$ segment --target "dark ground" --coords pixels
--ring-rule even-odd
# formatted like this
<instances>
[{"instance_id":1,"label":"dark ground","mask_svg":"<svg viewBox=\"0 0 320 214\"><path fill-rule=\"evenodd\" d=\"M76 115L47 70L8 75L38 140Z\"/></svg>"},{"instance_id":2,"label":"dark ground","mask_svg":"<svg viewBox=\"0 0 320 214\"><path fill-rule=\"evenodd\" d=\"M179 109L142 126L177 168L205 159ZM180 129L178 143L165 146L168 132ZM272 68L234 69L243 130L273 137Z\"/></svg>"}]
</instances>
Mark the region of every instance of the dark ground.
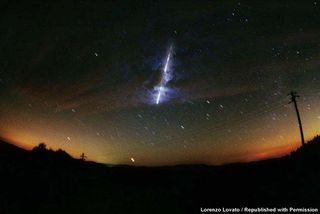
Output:
<instances>
[{"instance_id":1,"label":"dark ground","mask_svg":"<svg viewBox=\"0 0 320 214\"><path fill-rule=\"evenodd\" d=\"M52 213L67 214L81 213L200 213L200 207L239 207L243 206L252 207L290 207L316 207L320 205L320 137L316 137L314 140L290 155L281 158L249 163L218 166L192 165L165 167L133 167L123 166L111 167L91 162L85 162L71 158L68 154L62 151L53 151L39 148L32 151L27 151L0 141L0 214L24 213L41 214Z\"/></svg>"}]
</instances>

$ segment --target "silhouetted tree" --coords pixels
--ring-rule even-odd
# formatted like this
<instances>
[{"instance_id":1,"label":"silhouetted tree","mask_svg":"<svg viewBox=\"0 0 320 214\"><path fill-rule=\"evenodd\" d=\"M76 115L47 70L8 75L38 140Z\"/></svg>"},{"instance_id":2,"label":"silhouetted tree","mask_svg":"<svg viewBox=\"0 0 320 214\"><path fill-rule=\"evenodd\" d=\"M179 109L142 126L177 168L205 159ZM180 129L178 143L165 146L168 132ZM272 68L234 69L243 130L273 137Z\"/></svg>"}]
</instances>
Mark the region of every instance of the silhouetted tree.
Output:
<instances>
[{"instance_id":1,"label":"silhouetted tree","mask_svg":"<svg viewBox=\"0 0 320 214\"><path fill-rule=\"evenodd\" d=\"M40 144L32 149L34 151L44 152L42 151L47 151L47 147L45 143L41 142L43 143L38 143Z\"/></svg>"},{"instance_id":2,"label":"silhouetted tree","mask_svg":"<svg viewBox=\"0 0 320 214\"><path fill-rule=\"evenodd\" d=\"M82 153L80 156L81 160L84 161L86 161L84 160L88 157L84 155L86 154Z\"/></svg>"}]
</instances>

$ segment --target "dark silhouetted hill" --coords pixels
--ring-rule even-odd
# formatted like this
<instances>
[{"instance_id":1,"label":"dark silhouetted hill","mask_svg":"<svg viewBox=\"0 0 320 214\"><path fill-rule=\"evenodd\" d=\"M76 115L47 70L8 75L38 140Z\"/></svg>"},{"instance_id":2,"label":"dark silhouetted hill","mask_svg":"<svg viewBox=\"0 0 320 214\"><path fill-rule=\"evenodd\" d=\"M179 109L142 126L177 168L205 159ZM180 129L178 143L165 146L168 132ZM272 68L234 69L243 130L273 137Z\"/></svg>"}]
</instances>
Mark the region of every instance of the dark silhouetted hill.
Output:
<instances>
[{"instance_id":1,"label":"dark silhouetted hill","mask_svg":"<svg viewBox=\"0 0 320 214\"><path fill-rule=\"evenodd\" d=\"M222 166L188 165L161 167L150 167L110 166L75 159L62 150L54 151L41 144L30 151L19 148L4 142L0 142L0 191L0 214L29 213L35 214L40 213L124 213L200 213L200 207L220 208L225 207L281 207L285 206L302 207L316 207L320 205L320 167L320 137L318 136L308 143L285 157L247 163L231 164Z\"/></svg>"}]
</instances>

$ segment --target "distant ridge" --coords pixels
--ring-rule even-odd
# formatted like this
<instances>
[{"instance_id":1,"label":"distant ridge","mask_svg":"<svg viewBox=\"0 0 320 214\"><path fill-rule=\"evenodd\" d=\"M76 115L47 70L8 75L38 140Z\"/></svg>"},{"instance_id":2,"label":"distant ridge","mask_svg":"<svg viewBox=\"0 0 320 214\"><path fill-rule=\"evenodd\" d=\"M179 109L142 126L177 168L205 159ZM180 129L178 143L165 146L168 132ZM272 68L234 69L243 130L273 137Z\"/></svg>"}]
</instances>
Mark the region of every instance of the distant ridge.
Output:
<instances>
[{"instance_id":1,"label":"distant ridge","mask_svg":"<svg viewBox=\"0 0 320 214\"><path fill-rule=\"evenodd\" d=\"M31 150L27 150L6 142L0 139L0 161L11 160L19 160L27 158L36 159L40 159L44 158L49 159L54 159L57 161L63 161L78 162L83 162L79 159L75 159L65 151L61 149L55 151L51 149L47 149L39 150L39 145L35 147ZM231 167L241 165L259 164L277 161L288 158L302 158L309 157L316 158L320 156L320 136L318 135L304 145L289 153L291 154L280 157L267 159L248 162L233 163L229 163L217 166L213 165L201 164L181 164L170 166L162 166L154 167L152 168L173 167L183 168L202 167L220 167L218 166L227 167ZM91 161L84 161L88 164L92 163L93 164L104 165L112 167L134 167L129 165L106 164L98 163ZM137 168L150 168L145 166L141 166Z\"/></svg>"},{"instance_id":2,"label":"distant ridge","mask_svg":"<svg viewBox=\"0 0 320 214\"><path fill-rule=\"evenodd\" d=\"M320 202L320 137L316 136L312 141L283 157L245 163L237 163L217 166L201 165L185 165L154 167L136 167L125 165L115 165L111 167L101 164L75 159L62 150L54 151L39 145L30 151L0 141L0 213L9 214L34 213L44 213L48 214L67 213L103 214L108 213L175 213L199 213L199 207L281 207L285 206L306 207L316 207Z\"/></svg>"}]
</instances>

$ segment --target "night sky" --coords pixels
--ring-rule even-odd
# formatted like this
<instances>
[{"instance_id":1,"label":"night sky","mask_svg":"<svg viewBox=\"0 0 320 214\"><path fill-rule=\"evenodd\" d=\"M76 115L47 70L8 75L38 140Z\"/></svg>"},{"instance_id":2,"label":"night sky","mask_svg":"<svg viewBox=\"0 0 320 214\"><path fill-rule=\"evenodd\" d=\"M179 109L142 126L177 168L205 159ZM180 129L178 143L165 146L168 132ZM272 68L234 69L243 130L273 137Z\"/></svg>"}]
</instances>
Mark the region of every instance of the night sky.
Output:
<instances>
[{"instance_id":1,"label":"night sky","mask_svg":"<svg viewBox=\"0 0 320 214\"><path fill-rule=\"evenodd\" d=\"M157 165L200 163L217 164L240 161L249 161L282 155L291 151L301 145L296 114L287 94L293 89L302 96L298 99L306 140L320 133L320 0L224 1L91 1L63 1L47 2L43 1L6 2L2 4L0 24L0 136L4 140L29 149L43 141L52 149L62 148L75 157L84 152L89 160L113 164ZM162 89L159 105L155 102L161 85ZM164 70L168 54L170 54L166 75Z\"/></svg>"}]
</instances>

